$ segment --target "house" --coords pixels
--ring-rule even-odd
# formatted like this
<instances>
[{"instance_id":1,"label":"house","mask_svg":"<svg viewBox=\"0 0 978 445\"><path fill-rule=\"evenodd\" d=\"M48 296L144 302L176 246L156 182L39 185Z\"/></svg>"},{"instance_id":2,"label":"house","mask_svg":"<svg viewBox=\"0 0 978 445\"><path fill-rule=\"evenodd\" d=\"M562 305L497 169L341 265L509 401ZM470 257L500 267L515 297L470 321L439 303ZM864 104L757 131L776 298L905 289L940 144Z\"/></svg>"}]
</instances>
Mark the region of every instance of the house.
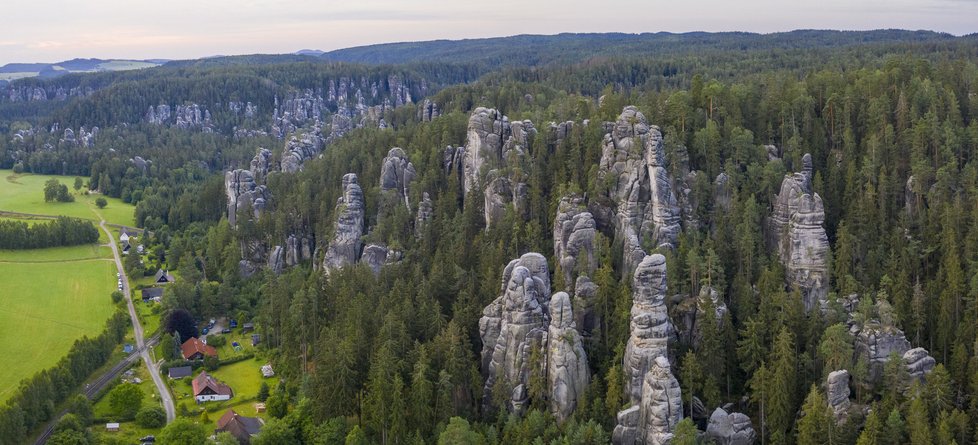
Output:
<instances>
[{"instance_id":1,"label":"house","mask_svg":"<svg viewBox=\"0 0 978 445\"><path fill-rule=\"evenodd\" d=\"M244 323L242 326L242 333L244 333L255 330L254 329L254 324L252 323Z\"/></svg>"},{"instance_id":2,"label":"house","mask_svg":"<svg viewBox=\"0 0 978 445\"><path fill-rule=\"evenodd\" d=\"M141 290L142 299L144 302L153 301L159 301L163 294L163 288L145 288Z\"/></svg>"},{"instance_id":3,"label":"house","mask_svg":"<svg viewBox=\"0 0 978 445\"><path fill-rule=\"evenodd\" d=\"M273 377L275 374L271 365L269 364L265 364L267 365L263 365L260 369L262 374L265 378Z\"/></svg>"},{"instance_id":4,"label":"house","mask_svg":"<svg viewBox=\"0 0 978 445\"><path fill-rule=\"evenodd\" d=\"M181 345L181 349L184 360L199 360L205 357L217 357L217 353L216 349L208 345L199 339L192 337Z\"/></svg>"},{"instance_id":5,"label":"house","mask_svg":"<svg viewBox=\"0 0 978 445\"><path fill-rule=\"evenodd\" d=\"M174 282L174 278L173 275L169 274L167 270L159 269L157 273L155 274L154 279L154 284L166 284Z\"/></svg>"},{"instance_id":6,"label":"house","mask_svg":"<svg viewBox=\"0 0 978 445\"><path fill-rule=\"evenodd\" d=\"M207 371L202 371L197 377L193 379L192 384L193 393L196 400L200 403L210 401L218 401L229 400L233 395L232 389L227 385L217 380L205 372Z\"/></svg>"},{"instance_id":7,"label":"house","mask_svg":"<svg viewBox=\"0 0 978 445\"><path fill-rule=\"evenodd\" d=\"M192 366L182 366L180 367L173 367L169 368L168 373L168 377L171 379L176 379L188 377L192 375Z\"/></svg>"},{"instance_id":8,"label":"house","mask_svg":"<svg viewBox=\"0 0 978 445\"><path fill-rule=\"evenodd\" d=\"M134 236L131 236L127 230L127 229L123 228L120 232L120 236L119 238L120 242L126 243Z\"/></svg>"},{"instance_id":9,"label":"house","mask_svg":"<svg viewBox=\"0 0 978 445\"><path fill-rule=\"evenodd\" d=\"M261 418L253 417L248 417L240 415L230 408L217 422L217 427L214 433L228 432L238 440L242 444L250 444L250 440L259 433L264 423Z\"/></svg>"},{"instance_id":10,"label":"house","mask_svg":"<svg viewBox=\"0 0 978 445\"><path fill-rule=\"evenodd\" d=\"M128 255L131 249L131 244L127 241L122 241L121 244L121 250L123 255Z\"/></svg>"},{"instance_id":11,"label":"house","mask_svg":"<svg viewBox=\"0 0 978 445\"><path fill-rule=\"evenodd\" d=\"M257 346L260 342L260 335L258 334L254 334L251 336L252 344L253 346Z\"/></svg>"},{"instance_id":12,"label":"house","mask_svg":"<svg viewBox=\"0 0 978 445\"><path fill-rule=\"evenodd\" d=\"M258 413L262 413L266 412L266 404L264 403L260 403L260 402L255 404L256 412Z\"/></svg>"},{"instance_id":13,"label":"house","mask_svg":"<svg viewBox=\"0 0 978 445\"><path fill-rule=\"evenodd\" d=\"M106 426L106 431L111 432L118 432L120 427L120 423L107 423Z\"/></svg>"}]
</instances>

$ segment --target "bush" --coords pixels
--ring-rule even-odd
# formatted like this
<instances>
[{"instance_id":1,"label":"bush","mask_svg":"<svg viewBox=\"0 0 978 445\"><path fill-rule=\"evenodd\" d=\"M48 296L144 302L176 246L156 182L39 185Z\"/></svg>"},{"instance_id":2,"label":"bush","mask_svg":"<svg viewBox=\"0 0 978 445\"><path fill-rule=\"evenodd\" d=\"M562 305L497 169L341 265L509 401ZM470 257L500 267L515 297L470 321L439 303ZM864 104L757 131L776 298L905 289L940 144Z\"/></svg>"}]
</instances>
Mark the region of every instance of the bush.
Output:
<instances>
[{"instance_id":1,"label":"bush","mask_svg":"<svg viewBox=\"0 0 978 445\"><path fill-rule=\"evenodd\" d=\"M151 406L140 409L136 416L136 423L143 428L159 428L165 425L166 415L163 409L158 406Z\"/></svg>"},{"instance_id":2,"label":"bush","mask_svg":"<svg viewBox=\"0 0 978 445\"><path fill-rule=\"evenodd\" d=\"M112 389L108 394L110 407L115 414L123 418L132 418L140 408L144 395L142 391L138 386L128 383L123 383Z\"/></svg>"},{"instance_id":3,"label":"bush","mask_svg":"<svg viewBox=\"0 0 978 445\"><path fill-rule=\"evenodd\" d=\"M101 209L105 208L107 205L107 200L103 197L97 197L95 201L96 206Z\"/></svg>"},{"instance_id":4,"label":"bush","mask_svg":"<svg viewBox=\"0 0 978 445\"><path fill-rule=\"evenodd\" d=\"M114 304L118 304L122 301L124 296L122 292L118 291L114 291L111 295L112 300Z\"/></svg>"}]
</instances>

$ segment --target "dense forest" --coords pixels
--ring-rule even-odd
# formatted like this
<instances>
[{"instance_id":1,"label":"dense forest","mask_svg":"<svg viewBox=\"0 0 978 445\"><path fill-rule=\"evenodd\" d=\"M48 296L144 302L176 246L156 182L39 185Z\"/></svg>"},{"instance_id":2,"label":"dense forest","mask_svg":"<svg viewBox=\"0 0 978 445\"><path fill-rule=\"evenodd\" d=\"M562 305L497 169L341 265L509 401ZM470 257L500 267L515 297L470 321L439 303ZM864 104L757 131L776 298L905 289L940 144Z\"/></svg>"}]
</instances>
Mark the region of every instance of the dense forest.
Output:
<instances>
[{"instance_id":1,"label":"dense forest","mask_svg":"<svg viewBox=\"0 0 978 445\"><path fill-rule=\"evenodd\" d=\"M269 395L271 419L252 443L357 444L598 444L724 443L971 444L978 442L978 118L978 41L973 37L891 31L856 33L803 31L777 35L570 35L551 58L531 44L524 53L505 40L355 49L298 61L253 57L171 65L143 71L12 82L7 99L22 87L39 91L39 100L0 102L0 168L89 176L91 188L136 204L138 224L152 230L162 258L182 279L167 289L165 311L192 314L197 320L230 315L255 322L282 382ZM159 120L158 105L207 108L210 124ZM58 100L56 91L85 85L94 92ZM13 401L7 419L31 418ZM0 424L18 435L36 425ZM251 116L230 102L257 106ZM511 52L511 64L491 69Z\"/></svg>"},{"instance_id":2,"label":"dense forest","mask_svg":"<svg viewBox=\"0 0 978 445\"><path fill-rule=\"evenodd\" d=\"M74 218L61 217L47 222L30 223L13 220L0 220L0 249L31 249L89 244L97 242L99 237L99 231L92 222Z\"/></svg>"}]
</instances>

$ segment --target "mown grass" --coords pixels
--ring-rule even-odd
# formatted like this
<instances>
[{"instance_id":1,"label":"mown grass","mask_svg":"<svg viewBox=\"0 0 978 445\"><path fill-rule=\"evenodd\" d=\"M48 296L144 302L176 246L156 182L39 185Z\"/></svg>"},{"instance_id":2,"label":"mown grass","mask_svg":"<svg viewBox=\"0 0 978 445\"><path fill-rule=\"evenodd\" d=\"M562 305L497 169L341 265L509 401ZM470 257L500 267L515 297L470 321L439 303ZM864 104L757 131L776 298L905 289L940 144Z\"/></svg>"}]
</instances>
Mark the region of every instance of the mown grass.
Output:
<instances>
[{"instance_id":1,"label":"mown grass","mask_svg":"<svg viewBox=\"0 0 978 445\"><path fill-rule=\"evenodd\" d=\"M82 260L105 259L112 259L113 257L111 248L107 246L102 246L94 244L87 245L64 247L56 247L40 249L12 250L0 250L0 262L37 263L45 263L72 262ZM0 278L0 284L4 281Z\"/></svg>"},{"instance_id":2,"label":"mown grass","mask_svg":"<svg viewBox=\"0 0 978 445\"><path fill-rule=\"evenodd\" d=\"M265 418L265 413L258 414L255 407L257 393L263 380L260 369L264 362L256 358L222 366L218 370L208 373L231 387L234 392L233 396L229 401L215 402L207 402L198 406L192 394L191 378L175 380L169 380L175 404L185 406L208 431L215 429L217 420L229 409L234 409L238 414L251 417L259 416ZM203 421L198 413L203 409L207 411L207 422ZM273 390L275 386L275 378L271 378L266 381ZM199 374L201 370L194 370L194 378Z\"/></svg>"},{"instance_id":3,"label":"mown grass","mask_svg":"<svg viewBox=\"0 0 978 445\"><path fill-rule=\"evenodd\" d=\"M67 216L97 221L102 217L109 223L135 227L134 206L127 204L116 198L106 197L108 204L104 209L98 209L95 204L96 197L102 196L93 194L84 195L84 188L79 192L73 189L75 176L59 176L28 174L17 174L10 170L0 170L0 211L56 216ZM44 183L52 177L67 185L76 200L70 203L44 202Z\"/></svg>"},{"instance_id":4,"label":"mown grass","mask_svg":"<svg viewBox=\"0 0 978 445\"><path fill-rule=\"evenodd\" d=\"M162 428L150 429L140 427L135 421L120 422L120 430L116 432L106 432L105 423L118 421L110 407L107 392L93 405L93 411L96 419L105 420L105 422L98 422L91 426L91 431L100 437L112 437L118 439L122 439L124 443L139 443L139 439L148 435L158 435ZM143 380L138 385L144 395L141 407L162 406L151 378L142 360L133 368L135 376Z\"/></svg>"},{"instance_id":5,"label":"mown grass","mask_svg":"<svg viewBox=\"0 0 978 445\"><path fill-rule=\"evenodd\" d=\"M75 340L84 336L96 336L104 329L105 323L115 310L110 295L116 287L116 268L113 262L100 259L95 260L34 262L0 262L0 402L5 401L14 391L22 379L29 377L38 371L55 365L69 350ZM32 251L4 252L0 254L9 258L27 254ZM40 253L41 258L55 259L52 253ZM80 255L84 248L70 248Z\"/></svg>"}]
</instances>

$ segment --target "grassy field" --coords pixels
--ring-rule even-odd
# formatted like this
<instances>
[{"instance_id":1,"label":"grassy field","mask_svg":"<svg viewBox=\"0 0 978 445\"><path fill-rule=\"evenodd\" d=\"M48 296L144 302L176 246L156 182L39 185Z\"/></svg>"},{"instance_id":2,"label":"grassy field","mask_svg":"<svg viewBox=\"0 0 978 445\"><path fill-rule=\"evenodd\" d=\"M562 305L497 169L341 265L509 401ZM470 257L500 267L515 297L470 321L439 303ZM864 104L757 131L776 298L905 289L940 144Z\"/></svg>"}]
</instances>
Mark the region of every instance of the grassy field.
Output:
<instances>
[{"instance_id":1,"label":"grassy field","mask_svg":"<svg viewBox=\"0 0 978 445\"><path fill-rule=\"evenodd\" d=\"M105 432L105 424L109 421L117 421L109 405L108 397L103 395L93 406L93 410L96 419L105 420L107 422L98 422L89 429L98 437L111 437L121 439L126 443L138 443L139 438L149 435L158 435L161 429L144 429L134 422L120 422L120 432ZM142 383L138 384L144 395L141 407L161 406L149 374L141 359L134 369L134 376L141 379Z\"/></svg>"},{"instance_id":2,"label":"grassy field","mask_svg":"<svg viewBox=\"0 0 978 445\"><path fill-rule=\"evenodd\" d=\"M27 174L16 174L11 170L0 170L0 211L14 212L56 216L61 215L99 221L100 215L110 223L128 226L135 226L134 215L134 206L127 204L116 198L105 197L109 204L103 209L96 209L95 200L99 195L85 195L73 190L74 176L58 176ZM69 203L44 202L43 183L52 178L58 179L62 183L67 185L77 201Z\"/></svg>"},{"instance_id":3,"label":"grassy field","mask_svg":"<svg viewBox=\"0 0 978 445\"><path fill-rule=\"evenodd\" d=\"M92 244L87 245L38 249L16 250L0 250L0 263L8 262L27 263L46 263L69 262L84 260L99 259L109 259L113 258L111 247Z\"/></svg>"},{"instance_id":4,"label":"grassy field","mask_svg":"<svg viewBox=\"0 0 978 445\"><path fill-rule=\"evenodd\" d=\"M0 262L0 330L0 357L6 357L0 361L0 403L6 399L21 380L55 364L67 353L75 339L85 336L95 336L103 330L106 321L115 310L109 294L116 288L115 265L110 260L88 260L52 262ZM0 257L8 257L42 251L0 252ZM80 252L88 247L68 248ZM41 253L39 257L54 258L47 253Z\"/></svg>"},{"instance_id":5,"label":"grassy field","mask_svg":"<svg viewBox=\"0 0 978 445\"><path fill-rule=\"evenodd\" d=\"M264 417L264 413L258 414L255 407L257 393L263 380L274 390L276 383L276 378L263 379L259 369L265 362L255 358L224 366L209 374L230 386L235 393L230 400L221 402L208 402L198 406L192 395L191 378L169 381L176 406L183 405L194 414L202 407L208 411L208 422L204 425L206 430L211 431L216 428L216 421L229 409L233 409L239 414L251 417L257 416ZM200 370L194 370L194 377L199 374ZM200 420L199 416L194 418Z\"/></svg>"}]
</instances>

